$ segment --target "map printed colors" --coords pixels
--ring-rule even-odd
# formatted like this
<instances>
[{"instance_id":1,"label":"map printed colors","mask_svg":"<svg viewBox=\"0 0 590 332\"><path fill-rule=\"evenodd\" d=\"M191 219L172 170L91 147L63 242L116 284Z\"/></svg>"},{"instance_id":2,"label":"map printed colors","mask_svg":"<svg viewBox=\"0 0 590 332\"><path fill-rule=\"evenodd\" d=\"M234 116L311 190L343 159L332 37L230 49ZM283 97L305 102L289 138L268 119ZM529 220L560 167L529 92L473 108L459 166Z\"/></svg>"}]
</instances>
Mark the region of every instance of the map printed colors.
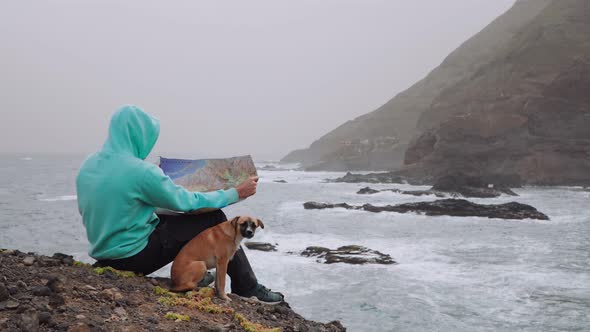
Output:
<instances>
[{"instance_id":1,"label":"map printed colors","mask_svg":"<svg viewBox=\"0 0 590 332\"><path fill-rule=\"evenodd\" d=\"M207 159L195 160L160 158L160 166L164 173L170 177L175 183L191 191L205 192L231 188L236 186L250 177L258 175L251 155L238 157L218 159Z\"/></svg>"}]
</instances>

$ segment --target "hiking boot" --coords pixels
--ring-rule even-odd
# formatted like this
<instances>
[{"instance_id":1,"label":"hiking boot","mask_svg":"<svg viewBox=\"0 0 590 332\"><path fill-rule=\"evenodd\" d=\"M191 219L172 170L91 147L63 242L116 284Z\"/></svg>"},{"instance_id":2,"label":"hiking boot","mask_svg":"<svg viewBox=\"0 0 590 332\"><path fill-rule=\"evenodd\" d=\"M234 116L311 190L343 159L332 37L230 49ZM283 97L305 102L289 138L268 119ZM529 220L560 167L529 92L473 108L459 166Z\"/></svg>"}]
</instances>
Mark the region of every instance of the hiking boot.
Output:
<instances>
[{"instance_id":1,"label":"hiking boot","mask_svg":"<svg viewBox=\"0 0 590 332\"><path fill-rule=\"evenodd\" d=\"M215 280L215 272L210 272L208 271L203 278L197 285L197 287L201 288L202 287L206 287L212 284Z\"/></svg>"},{"instance_id":2,"label":"hiking boot","mask_svg":"<svg viewBox=\"0 0 590 332\"><path fill-rule=\"evenodd\" d=\"M252 298L264 303L271 304L276 304L284 301L284 295L279 292L274 292L264 286L258 283L253 289L248 292L244 294L240 294L241 297Z\"/></svg>"}]
</instances>

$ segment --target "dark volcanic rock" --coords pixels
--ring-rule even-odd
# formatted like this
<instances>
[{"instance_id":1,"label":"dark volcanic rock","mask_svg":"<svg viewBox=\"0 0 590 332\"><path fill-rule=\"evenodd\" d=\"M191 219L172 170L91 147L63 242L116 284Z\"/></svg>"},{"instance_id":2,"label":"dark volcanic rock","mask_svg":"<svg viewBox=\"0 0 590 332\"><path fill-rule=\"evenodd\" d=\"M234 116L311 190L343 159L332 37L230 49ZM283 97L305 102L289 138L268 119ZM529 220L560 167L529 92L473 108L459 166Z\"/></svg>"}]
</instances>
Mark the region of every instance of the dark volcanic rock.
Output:
<instances>
[{"instance_id":1,"label":"dark volcanic rock","mask_svg":"<svg viewBox=\"0 0 590 332\"><path fill-rule=\"evenodd\" d=\"M50 324L52 320L51 313L47 312L40 312L38 315L39 323L42 324Z\"/></svg>"},{"instance_id":2,"label":"dark volcanic rock","mask_svg":"<svg viewBox=\"0 0 590 332\"><path fill-rule=\"evenodd\" d=\"M513 36L507 39L505 47L495 51L490 61L471 74L442 91L420 117L415 138L406 151L404 172L415 177L432 176L436 178L458 171L471 175L492 174L518 174L526 184L545 185L590 185L590 6L587 0L556 0L551 2L526 25L516 30ZM521 1L526 4L537 1Z\"/></svg>"},{"instance_id":3,"label":"dark volcanic rock","mask_svg":"<svg viewBox=\"0 0 590 332\"><path fill-rule=\"evenodd\" d=\"M412 212L421 213L431 216L440 216L444 215L453 216L460 216L464 217L469 216L506 219L530 219L549 220L548 216L540 212L532 206L515 202L493 205L478 204L461 199L444 199L430 202L421 202L382 206L375 206L370 204L366 204L361 206L352 206L345 203L336 204L332 204L313 202L308 202L304 203L304 209L318 209L341 208L356 210L362 210L372 212L390 212L405 213Z\"/></svg>"},{"instance_id":4,"label":"dark volcanic rock","mask_svg":"<svg viewBox=\"0 0 590 332\"><path fill-rule=\"evenodd\" d=\"M49 287L45 286L38 286L33 288L32 289L32 294L36 296L49 296L52 294L52 290Z\"/></svg>"},{"instance_id":5,"label":"dark volcanic rock","mask_svg":"<svg viewBox=\"0 0 590 332\"><path fill-rule=\"evenodd\" d=\"M46 285L52 292L59 293L63 291L64 287L64 286L62 282L59 278L60 277L50 275L45 278L49 280L47 281ZM65 263L62 264L69 265L71 264Z\"/></svg>"},{"instance_id":6,"label":"dark volcanic rock","mask_svg":"<svg viewBox=\"0 0 590 332\"><path fill-rule=\"evenodd\" d=\"M53 258L61 260L63 264L70 265L72 265L74 262L73 256L61 253L56 253L51 257Z\"/></svg>"},{"instance_id":7,"label":"dark volcanic rock","mask_svg":"<svg viewBox=\"0 0 590 332\"><path fill-rule=\"evenodd\" d=\"M433 195L440 198L445 197L448 195L442 192L431 190L416 190L414 191L401 191L401 193L407 195L420 196L424 196ZM453 196L455 195L450 195Z\"/></svg>"},{"instance_id":8,"label":"dark volcanic rock","mask_svg":"<svg viewBox=\"0 0 590 332\"><path fill-rule=\"evenodd\" d=\"M4 284L0 282L0 302L4 301L8 299L10 294L7 288Z\"/></svg>"},{"instance_id":9,"label":"dark volcanic rock","mask_svg":"<svg viewBox=\"0 0 590 332\"><path fill-rule=\"evenodd\" d=\"M58 266L64 263L61 261L63 260L54 258L46 257L41 257L37 260L37 264L40 266L46 267L51 266Z\"/></svg>"},{"instance_id":10,"label":"dark volcanic rock","mask_svg":"<svg viewBox=\"0 0 590 332\"><path fill-rule=\"evenodd\" d=\"M355 264L395 264L396 262L392 259L390 255L384 254L378 251L369 249L363 246L351 245L339 247L338 249L332 250L328 248L312 246L313 247L307 247L301 254L302 256L311 257L318 257L318 262L322 262L326 264L340 263Z\"/></svg>"},{"instance_id":11,"label":"dark volcanic rock","mask_svg":"<svg viewBox=\"0 0 590 332\"><path fill-rule=\"evenodd\" d=\"M31 274L31 267L22 265L23 256L0 254L0 291L2 285L16 288L17 292L6 300L0 302L0 331L175 331L179 332L200 331L244 331L242 317L261 326L255 329L280 328L283 332L294 331L294 325L301 331L341 332L347 330L335 322L325 324L307 320L290 309L287 303L277 304L280 308L237 297L232 296L232 302L226 302L214 297L208 302L201 302L205 307L195 307L198 300L208 300L198 295L180 294L171 295L163 288L156 288L146 277L129 275L118 271L100 274L90 266L76 264L71 265L63 261L63 257L50 257L28 254L39 262L55 260L61 262L59 266L48 265L44 266L33 265L39 272ZM190 317L189 321L176 321L165 316L170 312ZM160 278L158 284L162 287L169 285L170 279ZM14 285L20 282L25 283L30 287L20 289ZM101 291L110 291L109 297L101 296ZM189 302L177 302L172 299L181 299ZM51 286L60 293L52 291ZM215 313L210 310L224 311Z\"/></svg>"},{"instance_id":12,"label":"dark volcanic rock","mask_svg":"<svg viewBox=\"0 0 590 332\"><path fill-rule=\"evenodd\" d=\"M368 195L377 193L382 192L391 192L403 194L407 195L420 196L430 195L434 195L438 197L446 197L445 193L439 192L432 190L423 190L409 191L405 191L397 189L385 189L379 190L373 189L369 187L366 187L361 189L356 193L359 194L363 194Z\"/></svg>"},{"instance_id":13,"label":"dark volcanic rock","mask_svg":"<svg viewBox=\"0 0 590 332\"><path fill-rule=\"evenodd\" d=\"M508 187L501 182L494 183L492 179L487 179L480 177L474 177L461 174L459 174L441 177L430 190L455 194L465 197L470 197L487 198L498 197L504 194L512 196L519 196Z\"/></svg>"},{"instance_id":14,"label":"dark volcanic rock","mask_svg":"<svg viewBox=\"0 0 590 332\"><path fill-rule=\"evenodd\" d=\"M336 208L355 209L355 207L350 205L346 203L333 204L314 202L308 202L304 203L304 208L307 209L319 209Z\"/></svg>"},{"instance_id":15,"label":"dark volcanic rock","mask_svg":"<svg viewBox=\"0 0 590 332\"><path fill-rule=\"evenodd\" d=\"M357 193L358 194L373 194L381 192L383 190L376 190L369 187L363 187L365 188L361 188Z\"/></svg>"},{"instance_id":16,"label":"dark volcanic rock","mask_svg":"<svg viewBox=\"0 0 590 332\"><path fill-rule=\"evenodd\" d=\"M377 190L367 187L360 189L356 194L373 194L386 191L408 195L420 196L429 195L434 195L438 197L465 197L488 198L498 197L504 194L512 196L519 196L505 185L509 181L498 181L491 178L475 177L458 174L454 175L445 176L439 179L430 190L405 191L397 189L389 189ZM511 180L510 182L518 186L520 182Z\"/></svg>"},{"instance_id":17,"label":"dark volcanic rock","mask_svg":"<svg viewBox=\"0 0 590 332\"><path fill-rule=\"evenodd\" d=\"M396 183L401 184L406 182L404 178L393 172L374 173L364 174L355 174L348 172L344 176L339 178L333 179L329 179L328 182L341 183Z\"/></svg>"},{"instance_id":18,"label":"dark volcanic rock","mask_svg":"<svg viewBox=\"0 0 590 332\"><path fill-rule=\"evenodd\" d=\"M245 242L244 244L248 249L252 250L267 251L265 252L272 251L277 251L276 246L272 244L268 243L258 242Z\"/></svg>"}]
</instances>

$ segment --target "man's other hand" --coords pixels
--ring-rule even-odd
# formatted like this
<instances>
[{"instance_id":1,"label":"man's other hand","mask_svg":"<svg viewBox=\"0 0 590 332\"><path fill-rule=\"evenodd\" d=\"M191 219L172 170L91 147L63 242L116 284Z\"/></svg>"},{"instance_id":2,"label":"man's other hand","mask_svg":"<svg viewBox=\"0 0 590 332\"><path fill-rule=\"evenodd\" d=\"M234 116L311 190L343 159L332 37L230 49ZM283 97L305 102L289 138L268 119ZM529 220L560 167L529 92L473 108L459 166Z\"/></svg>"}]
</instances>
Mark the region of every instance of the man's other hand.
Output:
<instances>
[{"instance_id":1,"label":"man's other hand","mask_svg":"<svg viewBox=\"0 0 590 332\"><path fill-rule=\"evenodd\" d=\"M257 176L253 176L236 187L236 189L238 193L240 199L244 199L253 195L256 193L257 183L259 179L259 177Z\"/></svg>"}]
</instances>

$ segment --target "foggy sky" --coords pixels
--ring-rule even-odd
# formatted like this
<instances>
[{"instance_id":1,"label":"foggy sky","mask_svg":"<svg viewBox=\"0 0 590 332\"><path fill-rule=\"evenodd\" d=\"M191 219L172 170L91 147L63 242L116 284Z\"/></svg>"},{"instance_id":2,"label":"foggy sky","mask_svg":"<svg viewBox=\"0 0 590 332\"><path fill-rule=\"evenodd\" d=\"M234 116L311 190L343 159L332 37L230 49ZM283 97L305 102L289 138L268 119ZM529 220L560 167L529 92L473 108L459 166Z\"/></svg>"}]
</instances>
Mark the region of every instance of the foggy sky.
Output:
<instances>
[{"instance_id":1,"label":"foggy sky","mask_svg":"<svg viewBox=\"0 0 590 332\"><path fill-rule=\"evenodd\" d=\"M316 139L346 121L375 109L423 77L465 40L479 31L513 4L514 0L238 0L227 1L65 0L58 1L0 0L0 153L92 153L105 141L110 114L121 104L135 104L161 119L161 134L153 154L180 157L216 157L251 154L260 159L281 157L292 149L306 147Z\"/></svg>"}]
</instances>

